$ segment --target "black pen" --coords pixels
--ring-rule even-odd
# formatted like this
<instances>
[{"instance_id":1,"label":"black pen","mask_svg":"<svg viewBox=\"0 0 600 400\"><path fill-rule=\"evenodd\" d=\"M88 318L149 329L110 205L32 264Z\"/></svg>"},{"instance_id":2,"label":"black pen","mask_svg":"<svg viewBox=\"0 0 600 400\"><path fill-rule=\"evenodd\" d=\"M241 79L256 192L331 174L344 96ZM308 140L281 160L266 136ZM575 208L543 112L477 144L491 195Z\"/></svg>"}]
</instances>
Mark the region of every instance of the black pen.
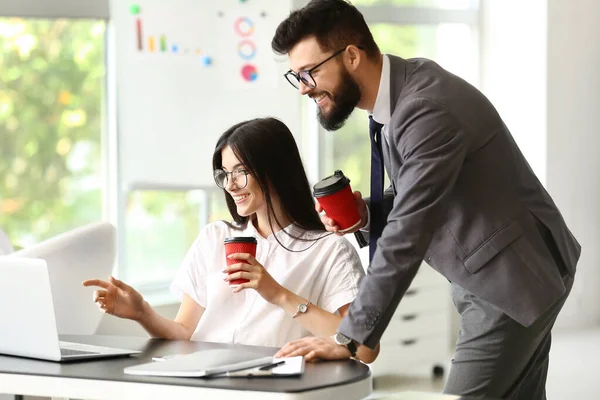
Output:
<instances>
[{"instance_id":1,"label":"black pen","mask_svg":"<svg viewBox=\"0 0 600 400\"><path fill-rule=\"evenodd\" d=\"M281 361L276 362L259 368L260 371L263 371L270 370L280 365L285 364L285 360L281 360Z\"/></svg>"}]
</instances>

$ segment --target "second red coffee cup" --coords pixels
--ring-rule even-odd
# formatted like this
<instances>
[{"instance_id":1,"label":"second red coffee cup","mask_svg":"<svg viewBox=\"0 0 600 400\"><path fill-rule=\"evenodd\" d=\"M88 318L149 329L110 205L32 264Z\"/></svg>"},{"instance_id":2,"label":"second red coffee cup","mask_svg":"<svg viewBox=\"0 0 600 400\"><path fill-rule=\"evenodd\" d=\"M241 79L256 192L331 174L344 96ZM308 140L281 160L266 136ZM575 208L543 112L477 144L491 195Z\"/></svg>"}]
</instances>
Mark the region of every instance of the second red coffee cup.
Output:
<instances>
[{"instance_id":1,"label":"second red coffee cup","mask_svg":"<svg viewBox=\"0 0 600 400\"><path fill-rule=\"evenodd\" d=\"M253 237L243 237L234 237L226 238L224 242L226 257L226 262L228 266L233 264L242 263L248 264L248 262L244 260L227 258L229 255L239 253L245 253L250 254L255 257L256 256L257 240ZM237 279L229 281L229 285L238 285L249 281L246 279ZM229 271L229 275L238 271Z\"/></svg>"},{"instance_id":2,"label":"second red coffee cup","mask_svg":"<svg viewBox=\"0 0 600 400\"><path fill-rule=\"evenodd\" d=\"M328 217L334 220L339 227L342 233L353 229L360 225L361 220L350 184L350 180L344 175L342 171L338 170L332 175L325 178L314 185L314 196L325 211Z\"/></svg>"}]
</instances>

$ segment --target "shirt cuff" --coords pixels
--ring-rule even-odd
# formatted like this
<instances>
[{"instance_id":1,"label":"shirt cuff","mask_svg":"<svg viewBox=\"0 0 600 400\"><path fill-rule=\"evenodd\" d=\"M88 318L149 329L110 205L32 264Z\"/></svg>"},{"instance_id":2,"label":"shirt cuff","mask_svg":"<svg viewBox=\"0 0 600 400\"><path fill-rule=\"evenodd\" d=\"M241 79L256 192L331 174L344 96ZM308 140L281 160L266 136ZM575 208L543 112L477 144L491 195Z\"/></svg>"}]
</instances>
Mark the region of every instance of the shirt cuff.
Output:
<instances>
[{"instance_id":1,"label":"shirt cuff","mask_svg":"<svg viewBox=\"0 0 600 400\"><path fill-rule=\"evenodd\" d=\"M360 229L360 231L367 233L371 232L370 231L370 211L368 206L366 207L367 211L366 222L363 228Z\"/></svg>"}]
</instances>

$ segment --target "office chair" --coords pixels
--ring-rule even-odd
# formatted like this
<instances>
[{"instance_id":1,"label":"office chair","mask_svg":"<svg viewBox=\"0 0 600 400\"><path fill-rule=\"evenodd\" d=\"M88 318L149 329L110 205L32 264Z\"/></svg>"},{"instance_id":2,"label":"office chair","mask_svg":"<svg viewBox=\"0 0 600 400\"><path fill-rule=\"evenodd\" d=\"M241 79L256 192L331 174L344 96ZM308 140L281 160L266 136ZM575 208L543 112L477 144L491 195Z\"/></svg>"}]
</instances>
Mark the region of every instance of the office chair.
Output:
<instances>
[{"instance_id":1,"label":"office chair","mask_svg":"<svg viewBox=\"0 0 600 400\"><path fill-rule=\"evenodd\" d=\"M10 256L20 257L41 258L47 262L59 334L94 334L99 324L103 314L99 312L92 298L93 291L80 285L83 280L94 278L107 279L112 272L116 254L116 230L112 224L105 222L86 225L58 235L34 245L10 254Z\"/></svg>"}]
</instances>

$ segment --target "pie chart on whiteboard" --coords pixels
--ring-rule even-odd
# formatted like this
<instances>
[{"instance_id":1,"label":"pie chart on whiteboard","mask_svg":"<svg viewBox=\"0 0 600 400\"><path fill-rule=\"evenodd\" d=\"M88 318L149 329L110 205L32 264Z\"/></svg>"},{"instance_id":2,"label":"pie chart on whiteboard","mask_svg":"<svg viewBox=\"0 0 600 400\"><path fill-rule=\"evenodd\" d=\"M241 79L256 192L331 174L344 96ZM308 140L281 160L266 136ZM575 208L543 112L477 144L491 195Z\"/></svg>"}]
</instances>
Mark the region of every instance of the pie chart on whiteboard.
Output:
<instances>
[{"instance_id":1,"label":"pie chart on whiteboard","mask_svg":"<svg viewBox=\"0 0 600 400\"><path fill-rule=\"evenodd\" d=\"M242 67L241 73L244 80L250 82L257 80L258 76L258 71L256 67L251 64L247 64Z\"/></svg>"}]
</instances>

